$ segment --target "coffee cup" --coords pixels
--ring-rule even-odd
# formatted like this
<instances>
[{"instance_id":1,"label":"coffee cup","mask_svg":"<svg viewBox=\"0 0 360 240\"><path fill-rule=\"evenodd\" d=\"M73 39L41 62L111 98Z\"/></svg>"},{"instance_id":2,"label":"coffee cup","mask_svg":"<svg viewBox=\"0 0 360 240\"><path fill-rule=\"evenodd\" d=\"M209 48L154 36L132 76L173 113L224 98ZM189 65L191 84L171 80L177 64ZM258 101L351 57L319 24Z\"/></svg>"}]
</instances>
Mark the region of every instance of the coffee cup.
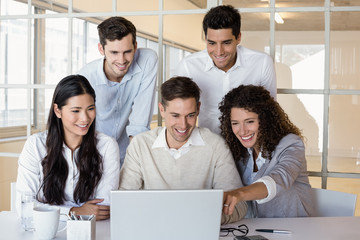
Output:
<instances>
[{"instance_id":1,"label":"coffee cup","mask_svg":"<svg viewBox=\"0 0 360 240\"><path fill-rule=\"evenodd\" d=\"M67 218L67 214L60 214L60 210L58 207L50 206L38 206L40 207L35 207L33 210L33 219L35 234L39 240L44 240L53 239L56 235L56 233L62 231L66 229L66 224L62 229L58 230L60 215L65 215Z\"/></svg>"}]
</instances>

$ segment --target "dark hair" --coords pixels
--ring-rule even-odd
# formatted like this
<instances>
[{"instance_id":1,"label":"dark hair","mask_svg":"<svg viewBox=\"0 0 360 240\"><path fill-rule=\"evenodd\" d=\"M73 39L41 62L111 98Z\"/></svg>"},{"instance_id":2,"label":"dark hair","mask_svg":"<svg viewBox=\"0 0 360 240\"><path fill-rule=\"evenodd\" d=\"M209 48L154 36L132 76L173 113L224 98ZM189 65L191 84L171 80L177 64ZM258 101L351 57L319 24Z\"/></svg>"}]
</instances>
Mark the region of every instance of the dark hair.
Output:
<instances>
[{"instance_id":1,"label":"dark hair","mask_svg":"<svg viewBox=\"0 0 360 240\"><path fill-rule=\"evenodd\" d=\"M104 48L106 44L106 40L112 41L116 40L120 40L129 34L133 35L132 36L132 42L135 47L136 39L136 27L128 20L122 17L110 17L98 25L97 30L98 28L99 39L102 46Z\"/></svg>"},{"instance_id":2,"label":"dark hair","mask_svg":"<svg viewBox=\"0 0 360 240\"><path fill-rule=\"evenodd\" d=\"M240 35L241 21L241 17L239 12L233 6L229 5L222 5L220 6L214 7L209 10L205 16L203 20L203 30L205 34L206 37L207 35L207 30L208 28L217 30L218 29L223 29L230 28L232 29L232 33L235 37L237 40L239 33Z\"/></svg>"},{"instance_id":3,"label":"dark hair","mask_svg":"<svg viewBox=\"0 0 360 240\"><path fill-rule=\"evenodd\" d=\"M242 108L257 114L259 118L259 133L257 141L262 152L262 156L271 160L271 154L275 149L278 144L283 137L291 133L295 134L302 137L301 132L290 120L288 116L281 107L278 102L273 99L268 91L263 86L241 85L239 87L235 88L226 94L222 101L219 105L219 109L222 115L219 118L221 125L221 133L228 145L232 153L235 160L239 160L248 157L248 150L243 146L232 131L230 114L232 108Z\"/></svg>"},{"instance_id":4,"label":"dark hair","mask_svg":"<svg viewBox=\"0 0 360 240\"><path fill-rule=\"evenodd\" d=\"M180 76L175 76L177 77L173 77L166 81L161 85L161 102L164 107L166 107L169 100L170 101L171 101L176 98L186 99L191 98L195 98L197 106L199 106L200 92L200 90L197 84L190 79L191 78Z\"/></svg>"},{"instance_id":5,"label":"dark hair","mask_svg":"<svg viewBox=\"0 0 360 240\"><path fill-rule=\"evenodd\" d=\"M63 204L66 199L64 191L69 170L67 162L63 155L64 132L62 120L55 115L54 108L55 103L60 110L66 104L69 98L84 94L90 94L93 98L95 103L95 92L86 78L80 75L71 75L62 79L58 84L55 89L49 114L47 125L47 129L48 133L46 141L47 154L42 161L44 179L40 189L42 188L45 200L37 200L52 204L59 205ZM73 157L79 172L79 179L73 194L74 200L78 203L88 201L94 192L102 176L103 167L102 158L97 149L97 141L95 127L95 120L94 120L87 133L83 138L76 156Z\"/></svg>"}]
</instances>

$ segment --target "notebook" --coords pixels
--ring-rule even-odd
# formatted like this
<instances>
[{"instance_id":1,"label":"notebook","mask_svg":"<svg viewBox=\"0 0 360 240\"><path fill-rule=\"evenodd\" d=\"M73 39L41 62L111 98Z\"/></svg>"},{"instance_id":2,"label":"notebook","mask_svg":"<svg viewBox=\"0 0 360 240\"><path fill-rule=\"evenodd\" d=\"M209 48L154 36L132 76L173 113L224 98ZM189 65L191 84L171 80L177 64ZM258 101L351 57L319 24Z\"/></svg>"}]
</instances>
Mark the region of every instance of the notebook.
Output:
<instances>
[{"instance_id":1,"label":"notebook","mask_svg":"<svg viewBox=\"0 0 360 240\"><path fill-rule=\"evenodd\" d=\"M223 190L207 189L209 190L121 190L111 191L110 216L110 222L111 240L196 240L218 240L220 228L222 207Z\"/></svg>"}]
</instances>

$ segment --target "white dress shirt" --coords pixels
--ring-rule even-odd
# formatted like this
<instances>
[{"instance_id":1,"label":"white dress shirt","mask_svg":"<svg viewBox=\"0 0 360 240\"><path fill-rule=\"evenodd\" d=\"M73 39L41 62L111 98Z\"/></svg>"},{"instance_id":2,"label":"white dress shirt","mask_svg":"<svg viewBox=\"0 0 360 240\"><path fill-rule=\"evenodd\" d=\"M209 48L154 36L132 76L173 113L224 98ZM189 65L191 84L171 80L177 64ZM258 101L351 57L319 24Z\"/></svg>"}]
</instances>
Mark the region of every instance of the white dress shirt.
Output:
<instances>
[{"instance_id":1,"label":"white dress shirt","mask_svg":"<svg viewBox=\"0 0 360 240\"><path fill-rule=\"evenodd\" d=\"M47 154L46 145L47 131L30 136L26 142L19 158L18 174L16 186L17 192L16 202L18 212L20 215L21 205L21 192L30 192L37 193L40 188L43 181L43 170L41 162ZM103 159L103 172L102 177L91 199L102 198L105 200L100 204L105 205L110 205L110 191L118 189L120 169L120 160L117 142L112 138L102 133L97 132L97 137L98 141L97 148ZM61 213L68 214L71 208L80 206L84 203L78 204L74 201L73 194L79 178L79 172L72 156L72 151L63 143L63 154L67 162L69 173L64 191L66 200L63 205L59 206ZM42 190L39 193L40 198L44 198ZM77 155L78 149L75 149L73 156Z\"/></svg>"},{"instance_id":2,"label":"white dress shirt","mask_svg":"<svg viewBox=\"0 0 360 240\"><path fill-rule=\"evenodd\" d=\"M220 124L219 119L220 113L218 106L226 93L242 84L245 85L257 85L265 87L276 100L276 81L275 70L272 58L267 54L246 48L238 45L236 63L226 72L216 67L206 50L192 54L182 60L176 70L176 75L189 77L198 85L201 90L201 110L199 116L199 127L204 127L208 128L213 132L219 134L220 130L219 126Z\"/></svg>"}]
</instances>

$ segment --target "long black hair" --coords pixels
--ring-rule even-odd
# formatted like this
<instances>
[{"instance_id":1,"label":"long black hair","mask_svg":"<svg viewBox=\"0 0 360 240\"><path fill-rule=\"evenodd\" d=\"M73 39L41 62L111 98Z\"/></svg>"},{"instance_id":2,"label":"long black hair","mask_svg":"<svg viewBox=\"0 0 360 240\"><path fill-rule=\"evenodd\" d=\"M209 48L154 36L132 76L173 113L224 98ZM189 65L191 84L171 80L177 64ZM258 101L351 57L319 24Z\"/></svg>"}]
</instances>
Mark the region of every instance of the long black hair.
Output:
<instances>
[{"instance_id":1,"label":"long black hair","mask_svg":"<svg viewBox=\"0 0 360 240\"><path fill-rule=\"evenodd\" d=\"M72 97L85 94L91 95L95 101L95 92L86 78L80 75L71 75L62 79L58 84L55 89L49 114L47 125L47 129L48 133L46 141L47 154L41 162L43 169L44 180L39 191L42 189L45 199L37 200L47 203L57 205L63 204L66 200L64 189L66 185L66 181L68 177L69 169L67 162L63 154L64 134L64 130L62 120L55 115L54 108L55 103L60 109L67 104L67 100ZM95 118L86 135L84 135L77 154L74 159L79 172L79 179L74 191L73 196L74 200L79 203L88 201L93 194L102 177L103 167L102 158L97 149L97 141L95 127Z\"/></svg>"}]
</instances>

